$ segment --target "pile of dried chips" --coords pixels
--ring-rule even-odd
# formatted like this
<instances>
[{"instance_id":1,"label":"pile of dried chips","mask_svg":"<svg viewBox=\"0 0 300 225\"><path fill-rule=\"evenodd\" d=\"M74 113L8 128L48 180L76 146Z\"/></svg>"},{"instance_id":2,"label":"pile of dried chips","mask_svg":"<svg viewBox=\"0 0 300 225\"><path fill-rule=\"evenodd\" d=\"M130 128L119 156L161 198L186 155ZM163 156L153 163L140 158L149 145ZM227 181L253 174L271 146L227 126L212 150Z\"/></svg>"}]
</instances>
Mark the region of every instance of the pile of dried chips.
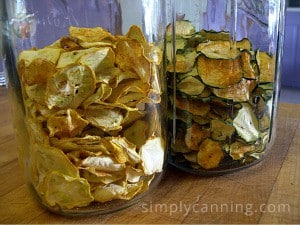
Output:
<instances>
[{"instance_id":1,"label":"pile of dried chips","mask_svg":"<svg viewBox=\"0 0 300 225\"><path fill-rule=\"evenodd\" d=\"M209 170L220 171L237 167L253 161L263 154L270 137L275 68L275 55L271 56L265 52L253 49L250 41L245 38L239 41L233 41L228 32L207 31L203 30L196 32L192 23L186 20L176 21L176 63L174 68L172 61L172 53L166 52L169 63L167 67L167 74L169 79L170 113L170 120L176 120L175 135L173 134L171 163L187 168L196 173ZM171 28L170 25L167 29L167 41L171 36ZM169 41L166 45L173 45Z\"/></svg>"},{"instance_id":2,"label":"pile of dried chips","mask_svg":"<svg viewBox=\"0 0 300 225\"><path fill-rule=\"evenodd\" d=\"M156 174L161 172L165 158L165 139L163 135L160 107L162 91L159 81L160 77L162 60L162 51L159 47L147 42L139 26L133 25L125 36L115 36L100 27L94 28L69 27L70 36L63 37L52 44L41 49L34 49L22 51L18 59L18 71L21 81L26 113L26 123L30 139L30 166L31 180L39 195L47 205L69 209L89 205L94 202L102 203L118 199L129 200L138 194L145 192Z\"/></svg>"}]
</instances>

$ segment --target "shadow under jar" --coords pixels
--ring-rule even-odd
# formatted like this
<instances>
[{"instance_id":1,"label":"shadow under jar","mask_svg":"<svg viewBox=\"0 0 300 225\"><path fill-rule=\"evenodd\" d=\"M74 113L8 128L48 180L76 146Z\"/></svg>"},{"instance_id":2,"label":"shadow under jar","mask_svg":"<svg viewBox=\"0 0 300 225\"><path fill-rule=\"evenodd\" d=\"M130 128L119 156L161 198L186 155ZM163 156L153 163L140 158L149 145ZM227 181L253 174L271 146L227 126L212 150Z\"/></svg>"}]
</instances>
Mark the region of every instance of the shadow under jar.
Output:
<instances>
[{"instance_id":1,"label":"shadow under jar","mask_svg":"<svg viewBox=\"0 0 300 225\"><path fill-rule=\"evenodd\" d=\"M260 161L270 149L275 137L276 116L280 83L281 65L285 11L285 1L271 0L228 0L224 1L194 0L174 0L173 26L169 25L167 32L168 45L175 47L167 54L168 62L167 69L169 98L168 111L170 123L170 146L169 163L182 170L199 175L214 175L232 171L252 165Z\"/></svg>"},{"instance_id":2,"label":"shadow under jar","mask_svg":"<svg viewBox=\"0 0 300 225\"><path fill-rule=\"evenodd\" d=\"M37 0L1 1L1 9L3 32L3 51L18 146L19 160L28 182L40 203L51 211L66 215L86 215L112 212L130 206L156 186L162 178L166 159L166 85L164 80L165 14L165 1L153 0L122 1L114 0L93 0L89 1L77 0L68 1L54 0L43 1Z\"/></svg>"}]
</instances>

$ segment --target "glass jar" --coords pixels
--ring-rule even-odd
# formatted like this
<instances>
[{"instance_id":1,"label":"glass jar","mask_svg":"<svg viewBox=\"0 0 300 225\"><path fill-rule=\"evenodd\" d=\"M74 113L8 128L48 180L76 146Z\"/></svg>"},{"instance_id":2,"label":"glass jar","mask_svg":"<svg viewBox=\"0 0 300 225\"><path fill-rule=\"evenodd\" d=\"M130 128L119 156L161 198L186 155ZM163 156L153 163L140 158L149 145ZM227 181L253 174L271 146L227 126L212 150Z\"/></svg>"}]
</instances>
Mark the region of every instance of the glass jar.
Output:
<instances>
[{"instance_id":1,"label":"glass jar","mask_svg":"<svg viewBox=\"0 0 300 225\"><path fill-rule=\"evenodd\" d=\"M1 1L1 10L3 31L3 53L9 88L15 128L18 141L18 153L20 162L28 182L39 201L51 211L67 215L80 215L104 213L115 211L133 204L159 183L163 175L166 158L166 89L164 61L166 16L165 15L165 1L153 0L122 1L118 0L70 0L65 1L57 0L42 1L38 0Z\"/></svg>"},{"instance_id":2,"label":"glass jar","mask_svg":"<svg viewBox=\"0 0 300 225\"><path fill-rule=\"evenodd\" d=\"M275 137L276 116L280 86L281 62L285 15L285 2L277 0L174 0L174 26L169 28L169 35L173 34L175 44L173 54L168 53L169 62L176 61L167 65L169 104L170 134L171 138L169 160L171 164L185 171L201 175L213 175L232 171L252 165L260 161L270 149ZM166 45L172 45L171 41Z\"/></svg>"}]
</instances>

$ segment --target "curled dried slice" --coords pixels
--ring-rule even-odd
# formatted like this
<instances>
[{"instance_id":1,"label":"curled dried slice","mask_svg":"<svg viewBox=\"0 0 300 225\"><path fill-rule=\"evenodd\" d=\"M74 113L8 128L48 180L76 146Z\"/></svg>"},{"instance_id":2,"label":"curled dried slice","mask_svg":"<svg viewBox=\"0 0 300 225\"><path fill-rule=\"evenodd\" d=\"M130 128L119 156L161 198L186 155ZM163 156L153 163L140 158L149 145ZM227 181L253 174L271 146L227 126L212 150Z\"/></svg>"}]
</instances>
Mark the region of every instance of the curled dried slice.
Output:
<instances>
[{"instance_id":1,"label":"curled dried slice","mask_svg":"<svg viewBox=\"0 0 300 225\"><path fill-rule=\"evenodd\" d=\"M149 124L142 120L137 120L129 127L125 130L123 134L129 141L133 143L139 148L146 142L147 138L146 133L149 126L147 125Z\"/></svg>"},{"instance_id":2,"label":"curled dried slice","mask_svg":"<svg viewBox=\"0 0 300 225\"><path fill-rule=\"evenodd\" d=\"M241 81L242 75L242 69L240 61L240 57L230 58L227 59L209 58L201 53L197 59L197 66L198 72L203 82L207 85L214 87L221 88L225 88L229 86L237 83Z\"/></svg>"},{"instance_id":3,"label":"curled dried slice","mask_svg":"<svg viewBox=\"0 0 300 225\"><path fill-rule=\"evenodd\" d=\"M43 183L44 193L45 200L48 205L53 206L58 205L62 208L70 209L76 207L80 207L89 205L94 199L90 191L90 186L86 179L77 177L71 177L64 174L56 171L52 171L46 177Z\"/></svg>"},{"instance_id":4,"label":"curled dried slice","mask_svg":"<svg viewBox=\"0 0 300 225\"><path fill-rule=\"evenodd\" d=\"M95 75L93 71L89 67L85 65L75 64L71 64L60 71L51 76L48 80L46 90L46 102L49 109L54 107L61 108L76 108L89 96L94 92L95 88Z\"/></svg>"},{"instance_id":5,"label":"curled dried slice","mask_svg":"<svg viewBox=\"0 0 300 225\"><path fill-rule=\"evenodd\" d=\"M215 95L221 98L230 99L231 99L235 102L240 102L249 101L250 99L251 94L256 85L257 84L255 80L250 80L242 78L240 82L229 86L226 88L213 88L212 90Z\"/></svg>"},{"instance_id":6,"label":"curled dried slice","mask_svg":"<svg viewBox=\"0 0 300 225\"><path fill-rule=\"evenodd\" d=\"M151 138L147 140L145 144L141 147L139 153L142 160L142 166L143 170L146 175L151 175L157 172L161 172L163 168L163 166L165 154L164 155L165 150L164 143L163 139L159 137L154 137L156 138Z\"/></svg>"},{"instance_id":7,"label":"curled dried slice","mask_svg":"<svg viewBox=\"0 0 300 225\"><path fill-rule=\"evenodd\" d=\"M178 73L186 73L192 71L193 67L194 69L195 60L197 56L197 54L195 51L191 51L184 54L177 54L176 57L176 64L175 71ZM173 65L171 64L170 63L167 67L167 71L172 72L174 72Z\"/></svg>"},{"instance_id":8,"label":"curled dried slice","mask_svg":"<svg viewBox=\"0 0 300 225\"><path fill-rule=\"evenodd\" d=\"M109 156L101 155L99 156L91 156L84 159L81 163L81 167L86 168L94 168L98 170L103 171L111 172L120 171L125 169L125 164L119 163L113 158Z\"/></svg>"},{"instance_id":9,"label":"curled dried slice","mask_svg":"<svg viewBox=\"0 0 300 225\"><path fill-rule=\"evenodd\" d=\"M205 139L201 144L199 148L198 155L198 162L200 166L206 169L212 169L218 167L220 163L224 156L224 154L220 145L219 142L214 141L210 139Z\"/></svg>"},{"instance_id":10,"label":"curled dried slice","mask_svg":"<svg viewBox=\"0 0 300 225\"><path fill-rule=\"evenodd\" d=\"M138 74L143 83L149 83L151 75L151 64L147 58L145 57L144 52L143 46L137 41L135 40L129 39L127 40L121 40L117 43L116 48L116 63L120 69L125 71L130 70L128 71L133 71Z\"/></svg>"},{"instance_id":11,"label":"curled dried slice","mask_svg":"<svg viewBox=\"0 0 300 225\"><path fill-rule=\"evenodd\" d=\"M231 140L232 137L235 131L235 128L231 125L227 124L221 120L213 119L211 122L211 132L212 130L211 138L215 140L222 141L226 141Z\"/></svg>"},{"instance_id":12,"label":"curled dried slice","mask_svg":"<svg viewBox=\"0 0 300 225\"><path fill-rule=\"evenodd\" d=\"M87 54L96 52L99 49L95 48L91 48L87 49L75 50L71 51L63 52L60 57L57 63L57 68L63 68L71 64L77 63L79 59L83 56Z\"/></svg>"},{"instance_id":13,"label":"curled dried slice","mask_svg":"<svg viewBox=\"0 0 300 225\"><path fill-rule=\"evenodd\" d=\"M79 178L79 174L78 170L70 161L64 153L60 149L53 147L48 146L44 144L34 144L32 148L31 167L31 178L35 186L39 192L44 192L42 185L42 183L47 174L52 171L56 171L70 177Z\"/></svg>"},{"instance_id":14,"label":"curled dried slice","mask_svg":"<svg viewBox=\"0 0 300 225\"><path fill-rule=\"evenodd\" d=\"M47 128L48 128L50 132L49 136L51 137L55 136L60 138L67 137L74 137L82 132L82 131L89 123L88 121L83 119L75 110L71 109L66 109L68 110L63 110L51 115L47 121Z\"/></svg>"},{"instance_id":15,"label":"curled dried slice","mask_svg":"<svg viewBox=\"0 0 300 225\"><path fill-rule=\"evenodd\" d=\"M114 67L115 55L113 51L110 47L101 47L103 48L99 48L95 51L84 55L80 58L79 62L83 64L87 65L94 70L95 74L107 69L107 68L111 68Z\"/></svg>"},{"instance_id":16,"label":"curled dried slice","mask_svg":"<svg viewBox=\"0 0 300 225\"><path fill-rule=\"evenodd\" d=\"M95 103L100 100L100 101L104 101L105 100L111 95L112 89L109 85L105 83L101 83L97 89L95 93L88 97L82 104L84 108L86 108L90 105L94 103Z\"/></svg>"},{"instance_id":17,"label":"curled dried slice","mask_svg":"<svg viewBox=\"0 0 300 225\"><path fill-rule=\"evenodd\" d=\"M178 109L184 110L189 112L193 114L194 115L198 115L203 117L207 115L210 110L210 104L206 103L203 103L199 101L190 99L186 99L178 97L177 98L175 104Z\"/></svg>"},{"instance_id":18,"label":"curled dried slice","mask_svg":"<svg viewBox=\"0 0 300 225\"><path fill-rule=\"evenodd\" d=\"M42 84L47 82L48 77L52 76L56 71L57 70L55 64L50 61L46 59L41 58L37 58L35 59L34 59L29 63L24 60L19 61L18 66L18 71L22 81L27 84L30 85L38 84Z\"/></svg>"},{"instance_id":19,"label":"curled dried slice","mask_svg":"<svg viewBox=\"0 0 300 225\"><path fill-rule=\"evenodd\" d=\"M98 105L100 106L89 106L86 110L85 115L87 120L93 125L106 131L121 130L122 128L121 123L122 125L123 117L124 119L123 113L120 108L117 108L103 107L103 105Z\"/></svg>"},{"instance_id":20,"label":"curled dried slice","mask_svg":"<svg viewBox=\"0 0 300 225\"><path fill-rule=\"evenodd\" d=\"M188 148L192 150L197 151L199 150L200 143L204 140L210 136L210 131L202 129L198 124L194 123L193 123L191 127L190 127L186 130L185 139L185 143Z\"/></svg>"},{"instance_id":21,"label":"curled dried slice","mask_svg":"<svg viewBox=\"0 0 300 225\"><path fill-rule=\"evenodd\" d=\"M266 82L274 82L275 72L275 63L276 57L272 56L270 56L265 52L260 52L258 51L256 55L257 62L259 66L259 81L263 83Z\"/></svg>"},{"instance_id":22,"label":"curled dried slice","mask_svg":"<svg viewBox=\"0 0 300 225\"><path fill-rule=\"evenodd\" d=\"M85 42L98 42L105 41L109 42L114 40L115 39L113 35L106 30L100 27L90 28L79 27L75 27L71 26L70 28L69 26L69 31L70 35L72 38L76 38L80 41Z\"/></svg>"},{"instance_id":23,"label":"curled dried slice","mask_svg":"<svg viewBox=\"0 0 300 225\"><path fill-rule=\"evenodd\" d=\"M240 142L234 142L234 143L230 145L230 147L229 151L230 155L234 160L238 160L244 157L245 153L250 153L255 151L255 146L253 145L247 145Z\"/></svg>"},{"instance_id":24,"label":"curled dried slice","mask_svg":"<svg viewBox=\"0 0 300 225\"><path fill-rule=\"evenodd\" d=\"M177 89L182 92L189 95L197 95L201 94L205 87L205 85L199 80L191 76L189 76L187 77L180 81L181 82L177 84Z\"/></svg>"},{"instance_id":25,"label":"curled dried slice","mask_svg":"<svg viewBox=\"0 0 300 225\"><path fill-rule=\"evenodd\" d=\"M231 48L231 42L229 41L223 41L217 40L219 41L212 41L200 43L197 47L197 51L199 51L207 57L209 58L220 59L229 59L236 58L240 53L239 49Z\"/></svg>"},{"instance_id":26,"label":"curled dried slice","mask_svg":"<svg viewBox=\"0 0 300 225\"><path fill-rule=\"evenodd\" d=\"M18 57L18 62L22 61L20 60L24 60L29 63L28 64L32 62L34 60L39 59L48 61L54 64L54 66L57 62L58 58L59 58L62 51L60 48L58 48L46 47L41 49L35 50L36 49L29 50L25 50L20 53Z\"/></svg>"}]
</instances>

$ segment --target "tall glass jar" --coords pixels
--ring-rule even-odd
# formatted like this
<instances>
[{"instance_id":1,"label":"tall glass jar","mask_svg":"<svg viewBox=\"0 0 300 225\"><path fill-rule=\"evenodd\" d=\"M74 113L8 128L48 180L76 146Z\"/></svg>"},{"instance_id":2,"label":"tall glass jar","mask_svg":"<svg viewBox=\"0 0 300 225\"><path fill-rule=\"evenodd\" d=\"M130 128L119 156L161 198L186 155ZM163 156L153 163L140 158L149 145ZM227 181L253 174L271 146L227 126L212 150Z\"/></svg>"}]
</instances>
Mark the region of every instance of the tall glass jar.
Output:
<instances>
[{"instance_id":1,"label":"tall glass jar","mask_svg":"<svg viewBox=\"0 0 300 225\"><path fill-rule=\"evenodd\" d=\"M57 213L69 215L80 215L111 212L131 205L151 189L157 185L162 176L166 159L166 83L164 78L165 18L165 1L159 0L91 0L87 1L81 0L14 0L1 2L1 9L3 32L3 56L8 79L15 128L18 141L18 151L20 163L30 186L40 202L50 210Z\"/></svg>"},{"instance_id":2,"label":"tall glass jar","mask_svg":"<svg viewBox=\"0 0 300 225\"><path fill-rule=\"evenodd\" d=\"M171 137L169 162L182 170L201 175L211 175L232 171L252 165L260 161L270 149L275 136L276 115L280 85L281 62L285 15L285 1L279 0L174 0L174 26L168 28L168 35L174 39L174 51L168 53L169 63L174 57L174 62L167 65L169 104L170 133ZM171 41L166 45L172 45Z\"/></svg>"}]
</instances>

